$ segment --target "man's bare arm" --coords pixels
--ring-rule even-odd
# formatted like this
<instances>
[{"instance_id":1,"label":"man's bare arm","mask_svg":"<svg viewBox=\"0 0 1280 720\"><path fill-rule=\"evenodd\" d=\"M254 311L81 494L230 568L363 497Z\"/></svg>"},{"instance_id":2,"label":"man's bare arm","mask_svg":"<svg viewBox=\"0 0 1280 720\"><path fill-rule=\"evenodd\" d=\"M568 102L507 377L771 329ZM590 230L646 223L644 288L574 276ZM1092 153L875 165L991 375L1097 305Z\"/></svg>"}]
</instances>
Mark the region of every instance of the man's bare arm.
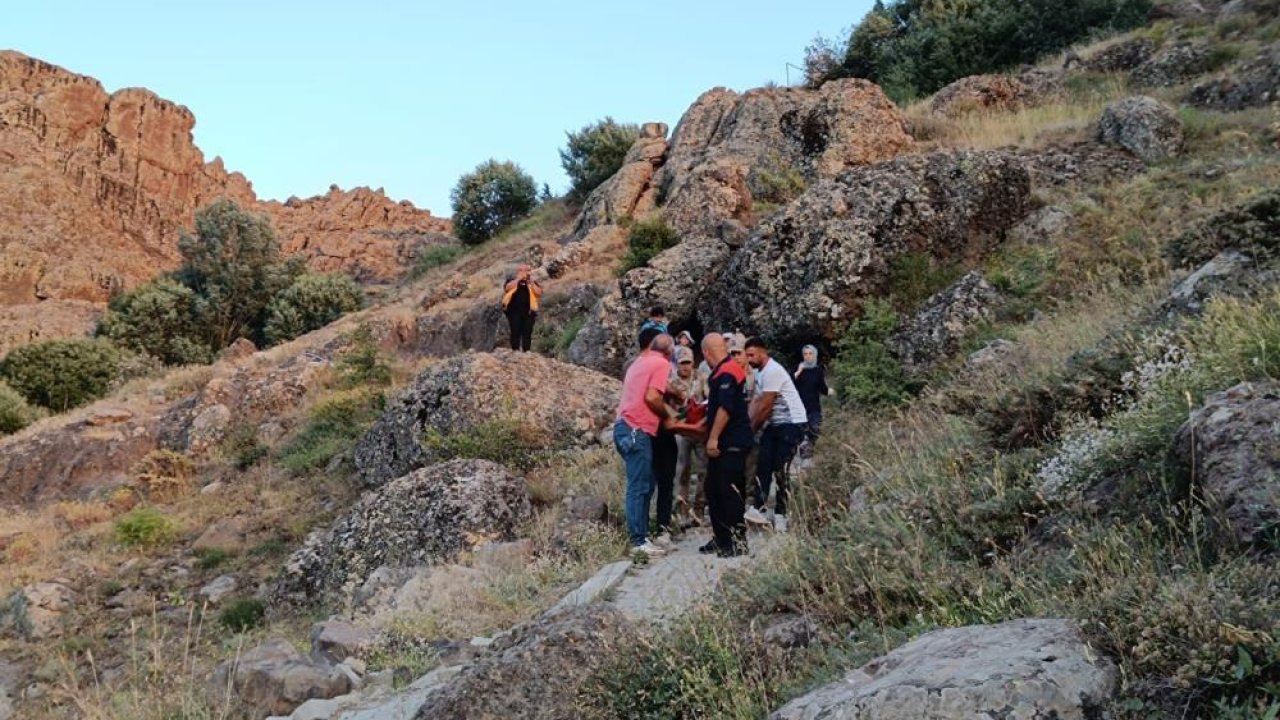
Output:
<instances>
[{"instance_id":1,"label":"man's bare arm","mask_svg":"<svg viewBox=\"0 0 1280 720\"><path fill-rule=\"evenodd\" d=\"M761 429L767 421L772 412L778 394L778 392L764 392L755 404L753 404L752 411L752 425L753 431L757 431Z\"/></svg>"}]
</instances>

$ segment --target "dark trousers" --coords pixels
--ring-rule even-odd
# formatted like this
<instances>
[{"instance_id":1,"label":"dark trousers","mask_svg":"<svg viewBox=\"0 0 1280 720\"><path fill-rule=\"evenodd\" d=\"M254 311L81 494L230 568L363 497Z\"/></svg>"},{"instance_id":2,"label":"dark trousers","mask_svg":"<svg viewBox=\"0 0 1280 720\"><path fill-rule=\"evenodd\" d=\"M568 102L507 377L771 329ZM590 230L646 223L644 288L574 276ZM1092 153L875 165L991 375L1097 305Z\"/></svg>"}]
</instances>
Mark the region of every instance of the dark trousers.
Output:
<instances>
[{"instance_id":1,"label":"dark trousers","mask_svg":"<svg viewBox=\"0 0 1280 720\"><path fill-rule=\"evenodd\" d=\"M669 531L672 526L673 494L676 467L678 463L678 447L675 434L661 427L654 440L653 461L653 473L657 496L656 509L659 532Z\"/></svg>"},{"instance_id":2,"label":"dark trousers","mask_svg":"<svg viewBox=\"0 0 1280 720\"><path fill-rule=\"evenodd\" d=\"M803 437L804 429L802 425L801 424L769 425L761 433L757 463L754 505L757 509L763 509L772 484L775 478L778 484L774 509L776 514L785 515L789 490L789 473L790 465Z\"/></svg>"},{"instance_id":3,"label":"dark trousers","mask_svg":"<svg viewBox=\"0 0 1280 720\"><path fill-rule=\"evenodd\" d=\"M536 314L515 312L507 314L510 332L510 346L512 350L530 351L532 336Z\"/></svg>"},{"instance_id":4,"label":"dark trousers","mask_svg":"<svg viewBox=\"0 0 1280 720\"><path fill-rule=\"evenodd\" d=\"M815 445L817 440L821 436L822 416L820 409L816 410L806 410L808 417L808 422L806 426L805 436L810 445Z\"/></svg>"},{"instance_id":5,"label":"dark trousers","mask_svg":"<svg viewBox=\"0 0 1280 720\"><path fill-rule=\"evenodd\" d=\"M718 458L708 457L707 472L707 504L715 540L718 547L724 550L731 550L737 543L741 549L745 549L746 528L744 519L746 484L745 468L746 452L741 450L724 450Z\"/></svg>"}]
</instances>

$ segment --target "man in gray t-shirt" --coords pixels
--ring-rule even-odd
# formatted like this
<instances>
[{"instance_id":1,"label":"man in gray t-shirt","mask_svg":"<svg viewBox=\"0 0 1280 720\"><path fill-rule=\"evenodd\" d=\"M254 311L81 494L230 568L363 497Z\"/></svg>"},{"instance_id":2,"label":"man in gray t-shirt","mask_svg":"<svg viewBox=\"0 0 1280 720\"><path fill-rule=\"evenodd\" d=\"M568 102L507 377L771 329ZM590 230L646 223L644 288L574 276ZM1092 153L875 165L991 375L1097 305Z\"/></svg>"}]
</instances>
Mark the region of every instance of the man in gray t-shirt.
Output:
<instances>
[{"instance_id":1,"label":"man in gray t-shirt","mask_svg":"<svg viewBox=\"0 0 1280 720\"><path fill-rule=\"evenodd\" d=\"M770 358L766 344L759 338L751 338L746 343L747 362L758 371L751 407L752 428L760 433L759 450L752 507L747 510L746 519L757 524L768 524L763 511L773 481L777 479L774 526L779 532L787 532L786 508L789 488L789 466L801 442L807 415L802 401L790 375L779 363Z\"/></svg>"}]
</instances>

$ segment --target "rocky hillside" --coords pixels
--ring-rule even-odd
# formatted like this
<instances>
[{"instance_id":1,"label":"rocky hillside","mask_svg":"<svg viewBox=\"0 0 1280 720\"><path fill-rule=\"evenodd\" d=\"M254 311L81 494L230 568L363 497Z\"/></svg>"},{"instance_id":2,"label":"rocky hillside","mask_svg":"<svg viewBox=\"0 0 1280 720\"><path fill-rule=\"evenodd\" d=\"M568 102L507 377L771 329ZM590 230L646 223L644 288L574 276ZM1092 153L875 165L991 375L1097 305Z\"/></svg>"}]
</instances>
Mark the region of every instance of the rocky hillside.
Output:
<instances>
[{"instance_id":1,"label":"rocky hillside","mask_svg":"<svg viewBox=\"0 0 1280 720\"><path fill-rule=\"evenodd\" d=\"M271 217L286 252L306 254L316 270L345 270L366 281L398 280L422 246L439 241L435 236L450 230L447 221L363 187L347 193L333 186L327 195L284 203L259 201L245 176L227 171L218 157L208 163L191 138L196 117L186 108L138 87L107 94L99 82L13 51L0 51L0 203L6 210L0 218L0 352L26 341L85 333L111 292L138 284L178 265L177 240L197 209L224 197Z\"/></svg>"}]
</instances>

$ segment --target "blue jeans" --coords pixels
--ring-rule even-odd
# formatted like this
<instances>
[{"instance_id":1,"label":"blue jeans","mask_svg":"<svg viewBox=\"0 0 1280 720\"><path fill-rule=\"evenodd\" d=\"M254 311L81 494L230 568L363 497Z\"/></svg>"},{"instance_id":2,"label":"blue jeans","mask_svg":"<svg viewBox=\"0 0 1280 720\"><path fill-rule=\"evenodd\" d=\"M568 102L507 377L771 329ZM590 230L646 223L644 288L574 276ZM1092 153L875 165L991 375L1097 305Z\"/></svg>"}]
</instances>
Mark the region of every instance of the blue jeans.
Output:
<instances>
[{"instance_id":1,"label":"blue jeans","mask_svg":"<svg viewBox=\"0 0 1280 720\"><path fill-rule=\"evenodd\" d=\"M653 459L653 438L641 430L631 428L620 418L615 424L614 431L615 446L624 461L626 472L625 509L628 533L632 547L642 545L647 541L650 502L654 492Z\"/></svg>"}]
</instances>

